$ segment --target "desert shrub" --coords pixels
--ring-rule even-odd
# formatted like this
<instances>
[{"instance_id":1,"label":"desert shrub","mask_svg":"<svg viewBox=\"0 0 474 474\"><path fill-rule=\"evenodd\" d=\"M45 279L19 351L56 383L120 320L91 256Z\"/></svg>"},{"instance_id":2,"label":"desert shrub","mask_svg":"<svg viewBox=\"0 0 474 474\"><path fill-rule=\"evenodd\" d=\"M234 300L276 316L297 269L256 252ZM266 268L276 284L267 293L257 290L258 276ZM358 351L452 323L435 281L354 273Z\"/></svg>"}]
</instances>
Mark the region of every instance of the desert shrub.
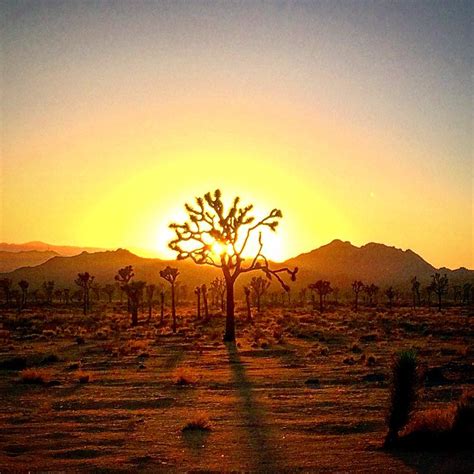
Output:
<instances>
[{"instance_id":1,"label":"desert shrub","mask_svg":"<svg viewBox=\"0 0 474 474\"><path fill-rule=\"evenodd\" d=\"M416 355L412 350L407 350L401 352L397 355L392 367L392 375L389 412L387 417L388 431L385 441L386 446L393 445L397 439L399 431L405 426L413 409L416 398L417 390L417 360Z\"/></svg>"},{"instance_id":2,"label":"desert shrub","mask_svg":"<svg viewBox=\"0 0 474 474\"><path fill-rule=\"evenodd\" d=\"M89 372L84 371L82 370L78 370L75 374L75 379L80 383L88 383L92 381L92 374Z\"/></svg>"},{"instance_id":3,"label":"desert shrub","mask_svg":"<svg viewBox=\"0 0 474 474\"><path fill-rule=\"evenodd\" d=\"M366 365L370 367L376 365L377 361L375 356L371 354L367 356L366 361Z\"/></svg>"},{"instance_id":4,"label":"desert shrub","mask_svg":"<svg viewBox=\"0 0 474 474\"><path fill-rule=\"evenodd\" d=\"M20 380L22 383L33 384L47 384L51 379L51 371L44 369L30 368L21 370L20 375Z\"/></svg>"},{"instance_id":5,"label":"desert shrub","mask_svg":"<svg viewBox=\"0 0 474 474\"><path fill-rule=\"evenodd\" d=\"M191 386L196 384L198 380L198 376L189 369L182 368L178 368L175 372L174 377L174 381L175 385L182 386Z\"/></svg>"},{"instance_id":6,"label":"desert shrub","mask_svg":"<svg viewBox=\"0 0 474 474\"><path fill-rule=\"evenodd\" d=\"M212 426L208 417L204 414L200 414L195 417L189 421L183 426L182 431L183 433L188 432L197 431L208 432L212 430Z\"/></svg>"}]
</instances>

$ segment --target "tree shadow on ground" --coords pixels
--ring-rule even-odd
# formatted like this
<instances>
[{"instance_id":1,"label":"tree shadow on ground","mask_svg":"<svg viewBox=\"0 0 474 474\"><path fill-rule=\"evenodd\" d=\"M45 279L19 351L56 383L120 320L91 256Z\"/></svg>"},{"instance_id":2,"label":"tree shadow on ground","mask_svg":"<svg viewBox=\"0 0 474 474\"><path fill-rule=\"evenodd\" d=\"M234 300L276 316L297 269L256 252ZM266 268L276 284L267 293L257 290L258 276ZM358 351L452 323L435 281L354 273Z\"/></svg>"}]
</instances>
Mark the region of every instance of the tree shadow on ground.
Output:
<instances>
[{"instance_id":1,"label":"tree shadow on ground","mask_svg":"<svg viewBox=\"0 0 474 474\"><path fill-rule=\"evenodd\" d=\"M239 413L242 417L243 425L248 435L249 446L253 452L253 457L255 464L253 470L260 472L280 472L277 463L277 454L270 440L270 429L266 423L264 411L254 399L253 392L253 386L247 377L245 367L240 358L235 344L227 344L228 356L232 376L238 392Z\"/></svg>"}]
</instances>

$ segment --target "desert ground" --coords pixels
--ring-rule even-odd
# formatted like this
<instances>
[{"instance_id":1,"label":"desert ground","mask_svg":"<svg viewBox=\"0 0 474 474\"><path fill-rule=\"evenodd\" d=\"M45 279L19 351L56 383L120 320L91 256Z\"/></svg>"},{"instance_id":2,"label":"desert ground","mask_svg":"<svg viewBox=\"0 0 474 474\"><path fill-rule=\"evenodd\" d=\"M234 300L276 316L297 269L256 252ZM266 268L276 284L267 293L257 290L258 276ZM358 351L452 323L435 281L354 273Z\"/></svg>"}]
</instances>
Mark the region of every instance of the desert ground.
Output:
<instances>
[{"instance_id":1,"label":"desert ground","mask_svg":"<svg viewBox=\"0 0 474 474\"><path fill-rule=\"evenodd\" d=\"M236 471L277 472L473 472L474 460L470 451L422 452L385 451L381 448L386 431L385 416L389 395L390 364L397 350L415 348L426 375L417 402L420 409L440 408L458 399L462 392L473 388L473 311L461 307L449 308L440 313L432 309L388 308L361 308L356 314L348 307L332 307L322 314L309 308L268 308L254 315L254 324L246 324L241 303L237 317L237 346L222 343L224 317L215 312L208 323L197 319L192 305L178 307L179 325L177 335L171 332L168 324L160 327L156 313L148 324L146 311L140 315L140 325L131 329L125 305L96 303L92 312L84 317L79 309L64 306L25 309L21 314L4 310L0 362L0 468L1 472L55 470L182 472ZM24 368L41 379L41 383L26 383ZM207 429L182 431L186 424L194 422Z\"/></svg>"}]
</instances>

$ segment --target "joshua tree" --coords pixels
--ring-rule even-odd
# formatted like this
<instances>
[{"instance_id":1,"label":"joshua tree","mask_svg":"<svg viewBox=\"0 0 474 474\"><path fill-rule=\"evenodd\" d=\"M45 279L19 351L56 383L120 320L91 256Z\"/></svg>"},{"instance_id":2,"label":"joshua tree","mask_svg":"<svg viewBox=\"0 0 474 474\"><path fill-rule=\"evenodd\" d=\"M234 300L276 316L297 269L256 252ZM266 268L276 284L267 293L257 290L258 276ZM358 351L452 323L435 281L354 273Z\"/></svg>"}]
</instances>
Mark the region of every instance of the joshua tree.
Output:
<instances>
[{"instance_id":1,"label":"joshua tree","mask_svg":"<svg viewBox=\"0 0 474 474\"><path fill-rule=\"evenodd\" d=\"M54 297L56 300L57 301L61 303L63 302L63 295L64 297L63 289L59 288L55 290L54 291Z\"/></svg>"},{"instance_id":2,"label":"joshua tree","mask_svg":"<svg viewBox=\"0 0 474 474\"><path fill-rule=\"evenodd\" d=\"M68 288L64 288L64 302L67 304L71 303L70 302L70 289Z\"/></svg>"},{"instance_id":3,"label":"joshua tree","mask_svg":"<svg viewBox=\"0 0 474 474\"><path fill-rule=\"evenodd\" d=\"M463 289L462 300L463 304L469 304L471 292L473 288L473 285L470 283L464 283L463 285Z\"/></svg>"},{"instance_id":4,"label":"joshua tree","mask_svg":"<svg viewBox=\"0 0 474 474\"><path fill-rule=\"evenodd\" d=\"M141 301L143 297L143 291L146 285L145 281L131 281L123 287L126 294L129 299L130 304L131 324L132 326L136 326L138 323L138 309Z\"/></svg>"},{"instance_id":5,"label":"joshua tree","mask_svg":"<svg viewBox=\"0 0 474 474\"><path fill-rule=\"evenodd\" d=\"M120 286L121 291L126 294L125 287L135 275L133 271L133 267L130 265L126 266L126 267L119 269L115 277L115 281L117 281ZM128 312L131 312L131 304L130 299L127 294L127 306Z\"/></svg>"},{"instance_id":6,"label":"joshua tree","mask_svg":"<svg viewBox=\"0 0 474 474\"><path fill-rule=\"evenodd\" d=\"M323 312L324 308L324 302L326 297L332 290L331 286L329 281L322 280L318 280L318 281L308 286L309 289L318 293L319 295L320 308L320 312Z\"/></svg>"},{"instance_id":7,"label":"joshua tree","mask_svg":"<svg viewBox=\"0 0 474 474\"><path fill-rule=\"evenodd\" d=\"M411 288L413 299L413 308L414 310L418 304L419 307L420 303L420 282L418 281L416 276L412 278L411 282L412 286Z\"/></svg>"},{"instance_id":8,"label":"joshua tree","mask_svg":"<svg viewBox=\"0 0 474 474\"><path fill-rule=\"evenodd\" d=\"M201 287L201 292L203 300L204 312L204 321L209 321L209 311L208 304L207 291L208 293L207 287L204 283Z\"/></svg>"},{"instance_id":9,"label":"joshua tree","mask_svg":"<svg viewBox=\"0 0 474 474\"><path fill-rule=\"evenodd\" d=\"M55 282L53 281L45 281L42 286L46 297L46 300L47 304L51 304L52 302L55 284Z\"/></svg>"},{"instance_id":10,"label":"joshua tree","mask_svg":"<svg viewBox=\"0 0 474 474\"><path fill-rule=\"evenodd\" d=\"M252 277L250 283L250 287L254 298L254 302L256 302L257 307L257 311L260 312L261 310L261 299L270 285L270 281L266 280L260 276L258 277Z\"/></svg>"},{"instance_id":11,"label":"joshua tree","mask_svg":"<svg viewBox=\"0 0 474 474\"><path fill-rule=\"evenodd\" d=\"M460 301L461 299L462 291L462 287L459 285L454 285L453 288L453 295L454 303L456 304L459 298Z\"/></svg>"},{"instance_id":12,"label":"joshua tree","mask_svg":"<svg viewBox=\"0 0 474 474\"><path fill-rule=\"evenodd\" d=\"M364 289L364 285L362 281L355 280L352 284L352 289L355 295L355 309L356 313L358 309L358 305L359 293Z\"/></svg>"},{"instance_id":13,"label":"joshua tree","mask_svg":"<svg viewBox=\"0 0 474 474\"><path fill-rule=\"evenodd\" d=\"M191 258L196 264L207 264L221 269L225 280L226 288L226 326L224 340L228 342L235 342L234 291L235 282L241 274L256 271L262 271L270 280L274 276L284 289L290 289L280 276L283 272L289 275L295 281L297 269L291 270L289 268L271 269L268 261L262 252L263 247L262 232L258 233L258 250L249 264L245 265L244 253L253 232L266 228L275 231L282 215L280 210L274 209L265 217L258 221L250 214L254 206L239 207L240 198L236 196L231 207L226 212L220 191L216 190L213 195L206 193L204 198L200 197L196 198L196 207L185 205L190 220L182 224L171 223L170 227L176 232L176 238L169 243L170 248L178 253L177 258L182 259Z\"/></svg>"},{"instance_id":14,"label":"joshua tree","mask_svg":"<svg viewBox=\"0 0 474 474\"><path fill-rule=\"evenodd\" d=\"M95 297L96 301L100 301L100 297L102 289L101 285L96 282L91 287L91 289Z\"/></svg>"},{"instance_id":15,"label":"joshua tree","mask_svg":"<svg viewBox=\"0 0 474 474\"><path fill-rule=\"evenodd\" d=\"M301 306L305 306L306 300L306 296L307 290L306 288L302 288L299 292L299 301Z\"/></svg>"},{"instance_id":16,"label":"joshua tree","mask_svg":"<svg viewBox=\"0 0 474 474\"><path fill-rule=\"evenodd\" d=\"M387 296L389 303L389 308L392 309L393 301L396 295L396 293L392 286L389 286L385 292L386 297Z\"/></svg>"},{"instance_id":17,"label":"joshua tree","mask_svg":"<svg viewBox=\"0 0 474 474\"><path fill-rule=\"evenodd\" d=\"M22 280L18 282L18 284L21 290L21 300L19 308L19 312L20 311L25 307L27 298L27 294L29 286L29 284L26 280Z\"/></svg>"},{"instance_id":18,"label":"joshua tree","mask_svg":"<svg viewBox=\"0 0 474 474\"><path fill-rule=\"evenodd\" d=\"M112 303L112 299L115 292L115 285L111 284L106 284L103 289L104 293L108 296L108 302L111 303Z\"/></svg>"},{"instance_id":19,"label":"joshua tree","mask_svg":"<svg viewBox=\"0 0 474 474\"><path fill-rule=\"evenodd\" d=\"M146 286L145 291L146 289L146 293L148 308L148 320L146 321L150 322L152 315L153 299L156 288L156 285L152 284L150 284Z\"/></svg>"},{"instance_id":20,"label":"joshua tree","mask_svg":"<svg viewBox=\"0 0 474 474\"><path fill-rule=\"evenodd\" d=\"M82 288L83 308L83 312L85 316L90 308L90 290L92 286L95 277L90 275L87 271L84 273L78 273L78 277L75 281L76 284Z\"/></svg>"},{"instance_id":21,"label":"joshua tree","mask_svg":"<svg viewBox=\"0 0 474 474\"><path fill-rule=\"evenodd\" d=\"M197 301L197 319L199 320L201 316L201 311L200 313L201 307L201 287L199 286L197 286L194 291L195 295L196 293Z\"/></svg>"},{"instance_id":22,"label":"joshua tree","mask_svg":"<svg viewBox=\"0 0 474 474\"><path fill-rule=\"evenodd\" d=\"M211 282L210 287L211 294L212 296L213 304L218 307L224 312L225 310L225 300L226 286L224 278L217 277Z\"/></svg>"},{"instance_id":23,"label":"joshua tree","mask_svg":"<svg viewBox=\"0 0 474 474\"><path fill-rule=\"evenodd\" d=\"M165 291L162 285L160 283L160 325L164 325L164 313L165 295Z\"/></svg>"},{"instance_id":24,"label":"joshua tree","mask_svg":"<svg viewBox=\"0 0 474 474\"><path fill-rule=\"evenodd\" d=\"M164 279L170 284L171 288L171 310L172 308L173 333L176 333L177 328L176 325L176 312L175 291L176 279L178 278L179 272L177 268L173 268L168 265L165 269L160 271L160 276Z\"/></svg>"},{"instance_id":25,"label":"joshua tree","mask_svg":"<svg viewBox=\"0 0 474 474\"><path fill-rule=\"evenodd\" d=\"M251 306L250 297L251 293L251 289L247 286L245 286L244 289L245 297L246 301L247 313L247 322L252 322Z\"/></svg>"},{"instance_id":26,"label":"joshua tree","mask_svg":"<svg viewBox=\"0 0 474 474\"><path fill-rule=\"evenodd\" d=\"M371 285L368 285L364 287L364 290L367 295L369 299L369 305L372 305L375 298L379 290L379 287L372 283Z\"/></svg>"},{"instance_id":27,"label":"joshua tree","mask_svg":"<svg viewBox=\"0 0 474 474\"><path fill-rule=\"evenodd\" d=\"M12 284L13 284L12 280L8 278L4 278L0 279L0 286L2 289L4 293L6 304L8 305L10 304L10 300L12 288Z\"/></svg>"},{"instance_id":28,"label":"joshua tree","mask_svg":"<svg viewBox=\"0 0 474 474\"><path fill-rule=\"evenodd\" d=\"M441 311L442 305L442 296L447 293L448 287L448 279L445 273L442 277L442 274L436 273L431 276L432 280L431 284L433 292L437 295L438 299L438 310Z\"/></svg>"}]
</instances>

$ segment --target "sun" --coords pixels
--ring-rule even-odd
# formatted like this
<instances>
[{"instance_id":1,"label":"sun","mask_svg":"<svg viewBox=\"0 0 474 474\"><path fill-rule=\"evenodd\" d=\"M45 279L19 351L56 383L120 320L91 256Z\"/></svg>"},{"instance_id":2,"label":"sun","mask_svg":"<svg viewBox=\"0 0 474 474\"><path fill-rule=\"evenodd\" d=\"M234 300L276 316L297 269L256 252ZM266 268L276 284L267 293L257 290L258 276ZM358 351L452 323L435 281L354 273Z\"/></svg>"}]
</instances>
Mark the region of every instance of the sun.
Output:
<instances>
[{"instance_id":1,"label":"sun","mask_svg":"<svg viewBox=\"0 0 474 474\"><path fill-rule=\"evenodd\" d=\"M211 245L211 253L216 257L220 257L224 255L232 253L232 246L216 240Z\"/></svg>"}]
</instances>

